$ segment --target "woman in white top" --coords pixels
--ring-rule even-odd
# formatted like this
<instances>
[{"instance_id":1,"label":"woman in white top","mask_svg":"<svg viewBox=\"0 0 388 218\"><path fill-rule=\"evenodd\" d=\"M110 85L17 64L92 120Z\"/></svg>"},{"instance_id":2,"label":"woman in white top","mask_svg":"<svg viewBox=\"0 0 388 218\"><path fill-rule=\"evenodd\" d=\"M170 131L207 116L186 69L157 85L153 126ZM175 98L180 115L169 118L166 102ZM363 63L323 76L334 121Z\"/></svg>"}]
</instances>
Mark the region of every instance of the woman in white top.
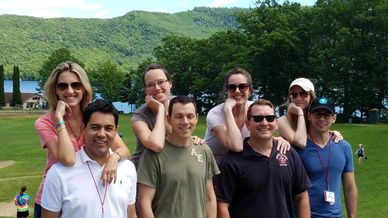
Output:
<instances>
[{"instance_id":1,"label":"woman in white top","mask_svg":"<svg viewBox=\"0 0 388 218\"><path fill-rule=\"evenodd\" d=\"M248 108L252 102L248 100L253 90L252 83L252 79L250 74L247 70L240 68L235 68L230 70L225 77L225 90L227 94L227 98L224 103L218 105L211 109L208 114L206 119L207 123L207 127L205 137L206 144L208 144L212 151L218 164L221 158L229 149L235 152L239 152L243 150L243 141L245 137L249 137L250 133L246 126L247 112ZM280 141L279 145L282 145L282 151L289 150L289 143L279 137Z\"/></svg>"},{"instance_id":2,"label":"woman in white top","mask_svg":"<svg viewBox=\"0 0 388 218\"><path fill-rule=\"evenodd\" d=\"M288 113L284 115L278 119L278 126L280 135L290 142L293 145L303 149L306 145L307 141L307 132L308 122L307 117L308 109L312 101L316 100L315 89L313 83L309 79L303 78L297 78L290 84L288 98L287 102L288 106ZM337 142L343 139L341 134L337 131L331 131L332 138Z\"/></svg>"}]
</instances>

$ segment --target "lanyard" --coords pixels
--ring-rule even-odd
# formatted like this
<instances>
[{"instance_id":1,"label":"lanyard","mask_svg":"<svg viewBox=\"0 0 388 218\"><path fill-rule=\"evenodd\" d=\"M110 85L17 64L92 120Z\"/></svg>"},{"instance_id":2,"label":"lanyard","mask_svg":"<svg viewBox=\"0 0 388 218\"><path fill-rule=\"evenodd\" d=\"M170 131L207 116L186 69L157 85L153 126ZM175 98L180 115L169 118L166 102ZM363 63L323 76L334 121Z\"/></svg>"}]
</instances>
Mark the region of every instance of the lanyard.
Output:
<instances>
[{"instance_id":1,"label":"lanyard","mask_svg":"<svg viewBox=\"0 0 388 218\"><path fill-rule=\"evenodd\" d=\"M329 140L330 145L329 148L328 161L327 166L327 170L325 174L326 180L326 186L328 192L330 187L329 185L330 169L330 162L331 154L332 142L333 141ZM323 171L325 171L321 156L317 147L319 146L314 143L315 146L314 147L316 151L320 161L321 166Z\"/></svg>"},{"instance_id":2,"label":"lanyard","mask_svg":"<svg viewBox=\"0 0 388 218\"><path fill-rule=\"evenodd\" d=\"M104 217L104 206L107 190L108 185L105 185L105 190L103 198L102 198L100 193L96 182L90 167L89 163L87 161L87 166L88 164L89 171L91 175L96 189L98 194L101 205L101 208L102 218Z\"/></svg>"}]
</instances>

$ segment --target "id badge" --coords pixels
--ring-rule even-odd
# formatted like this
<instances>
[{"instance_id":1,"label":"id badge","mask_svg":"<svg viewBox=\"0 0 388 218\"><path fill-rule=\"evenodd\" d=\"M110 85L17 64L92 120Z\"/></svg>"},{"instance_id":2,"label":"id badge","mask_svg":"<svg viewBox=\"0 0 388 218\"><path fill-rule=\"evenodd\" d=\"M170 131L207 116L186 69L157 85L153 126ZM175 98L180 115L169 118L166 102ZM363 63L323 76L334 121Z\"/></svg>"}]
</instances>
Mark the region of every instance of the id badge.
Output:
<instances>
[{"instance_id":1,"label":"id badge","mask_svg":"<svg viewBox=\"0 0 388 218\"><path fill-rule=\"evenodd\" d=\"M329 204L332 205L335 203L335 194L334 192L326 191L324 193L324 198L325 202L331 203Z\"/></svg>"}]
</instances>

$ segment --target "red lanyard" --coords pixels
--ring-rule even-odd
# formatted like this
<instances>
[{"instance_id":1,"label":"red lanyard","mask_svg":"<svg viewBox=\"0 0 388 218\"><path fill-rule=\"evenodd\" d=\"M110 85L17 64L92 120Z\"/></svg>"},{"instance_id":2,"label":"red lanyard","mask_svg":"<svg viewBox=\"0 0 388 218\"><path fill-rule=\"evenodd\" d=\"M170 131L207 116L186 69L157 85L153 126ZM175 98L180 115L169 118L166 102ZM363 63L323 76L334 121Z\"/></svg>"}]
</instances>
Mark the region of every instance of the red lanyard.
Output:
<instances>
[{"instance_id":1,"label":"red lanyard","mask_svg":"<svg viewBox=\"0 0 388 218\"><path fill-rule=\"evenodd\" d=\"M87 163L89 170L89 171L91 175L96 189L98 194L101 205L101 208L102 218L104 217L104 206L107 190L108 185L105 185L105 190L103 200L100 194L99 190L94 177L89 164L87 161Z\"/></svg>"},{"instance_id":2,"label":"red lanyard","mask_svg":"<svg viewBox=\"0 0 388 218\"><path fill-rule=\"evenodd\" d=\"M333 141L329 140L330 145L329 148L328 160L327 167L326 176L325 174L326 179L326 183L327 191L329 191L329 185L330 169L330 160L331 154L332 142ZM322 169L324 172L324 168L321 156L320 155L319 151L317 147L319 146L314 143L315 146L314 147L316 151L319 158Z\"/></svg>"}]
</instances>

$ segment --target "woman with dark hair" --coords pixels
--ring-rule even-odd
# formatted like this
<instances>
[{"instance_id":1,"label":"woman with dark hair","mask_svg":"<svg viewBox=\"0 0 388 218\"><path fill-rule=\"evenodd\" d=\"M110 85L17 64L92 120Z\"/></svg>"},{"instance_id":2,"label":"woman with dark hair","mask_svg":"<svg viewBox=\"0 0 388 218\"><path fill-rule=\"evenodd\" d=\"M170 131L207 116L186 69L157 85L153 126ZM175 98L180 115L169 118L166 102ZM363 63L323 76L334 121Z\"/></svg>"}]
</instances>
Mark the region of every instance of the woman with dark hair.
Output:
<instances>
[{"instance_id":1,"label":"woman with dark hair","mask_svg":"<svg viewBox=\"0 0 388 218\"><path fill-rule=\"evenodd\" d=\"M75 162L75 154L85 143L83 132L84 127L82 122L83 116L82 110L91 102L93 94L91 86L87 75L84 69L76 63L68 61L59 64L52 72L45 83L45 93L49 101L50 112L39 117L35 123L35 128L39 136L42 146L47 152L47 164L45 170L44 176L35 199L34 217L41 217L41 196L45 177L48 170L54 163L59 162L69 166L73 166ZM129 157L129 150L117 134L113 141L112 148L114 151L110 156L109 161L105 165L101 177L102 181L106 185L116 180L118 161L124 157Z\"/></svg>"},{"instance_id":2,"label":"woman with dark hair","mask_svg":"<svg viewBox=\"0 0 388 218\"><path fill-rule=\"evenodd\" d=\"M209 111L206 119L207 125L205 136L205 140L211 149L215 157L217 164L228 149L236 152L242 151L243 147L243 139L249 135L249 132L245 125L247 112L249 105L253 102L248 100L251 95L253 90L252 85L252 79L250 73L246 70L242 68L235 68L230 70L225 77L225 91L227 95L225 102L216 106Z\"/></svg>"},{"instance_id":3,"label":"woman with dark hair","mask_svg":"<svg viewBox=\"0 0 388 218\"><path fill-rule=\"evenodd\" d=\"M235 68L230 70L225 77L225 91L227 95L225 102L216 106L210 110L206 118L207 126L205 137L206 144L210 147L218 164L223 155L229 150L236 152L242 151L244 138L250 136L250 132L246 127L247 115L247 111L249 107L253 102L249 100L253 90L252 83L252 79L250 73L246 70L242 68ZM278 148L283 151L289 149L289 143L279 137L280 141Z\"/></svg>"},{"instance_id":4,"label":"woman with dark hair","mask_svg":"<svg viewBox=\"0 0 388 218\"><path fill-rule=\"evenodd\" d=\"M17 208L17 217L20 218L25 218L29 216L29 206L30 198L28 194L26 192L27 188L24 184L21 188L20 193L15 196L14 201L15 204Z\"/></svg>"}]
</instances>

